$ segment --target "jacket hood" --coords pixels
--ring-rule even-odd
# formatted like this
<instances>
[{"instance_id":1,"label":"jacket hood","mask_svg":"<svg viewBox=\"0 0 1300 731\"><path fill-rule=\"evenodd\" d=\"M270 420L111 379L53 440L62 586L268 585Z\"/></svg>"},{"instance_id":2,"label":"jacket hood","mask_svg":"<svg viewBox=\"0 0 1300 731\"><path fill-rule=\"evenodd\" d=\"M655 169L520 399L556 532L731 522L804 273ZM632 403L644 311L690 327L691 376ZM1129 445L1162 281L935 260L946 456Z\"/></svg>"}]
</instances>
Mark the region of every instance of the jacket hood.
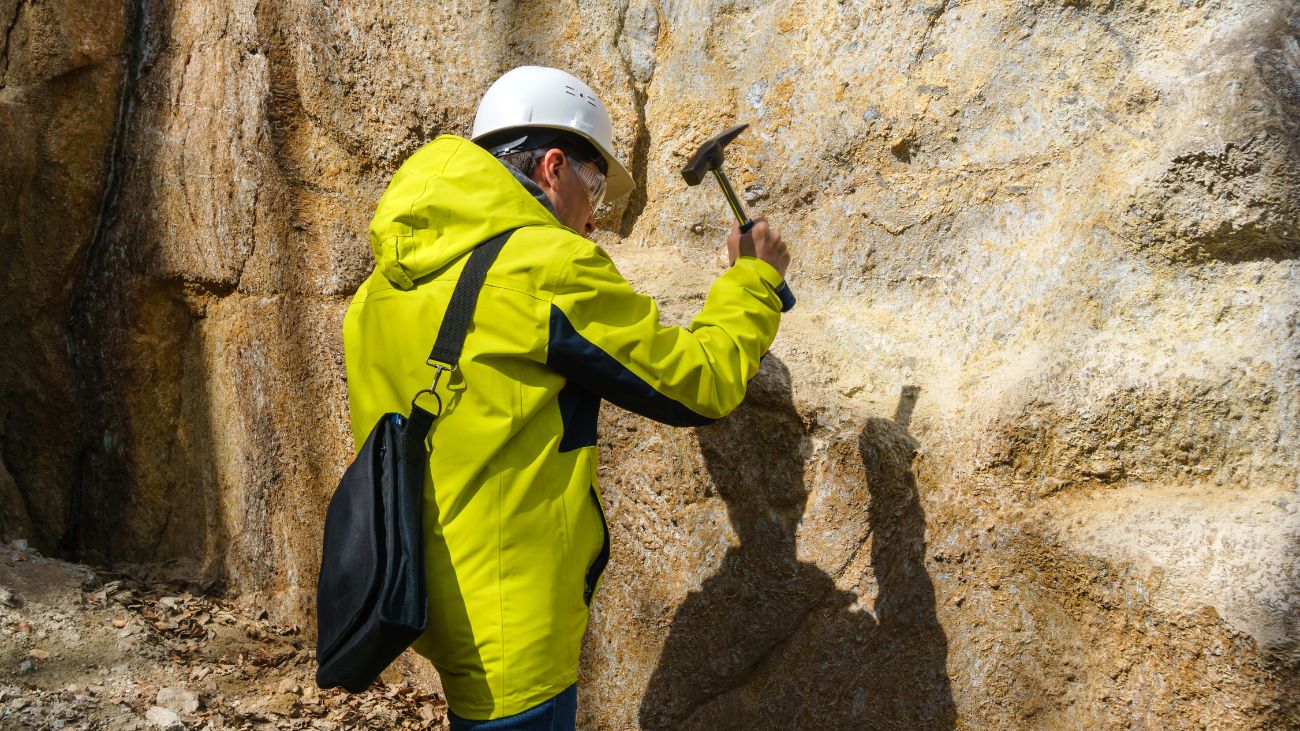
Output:
<instances>
[{"instance_id":1,"label":"jacket hood","mask_svg":"<svg viewBox=\"0 0 1300 731\"><path fill-rule=\"evenodd\" d=\"M442 135L416 152L399 168L379 202L368 232L377 270L398 289L409 289L420 279L438 271L479 244L509 229L533 225L561 226L558 220L519 183L503 163L469 140L451 135Z\"/></svg>"}]
</instances>

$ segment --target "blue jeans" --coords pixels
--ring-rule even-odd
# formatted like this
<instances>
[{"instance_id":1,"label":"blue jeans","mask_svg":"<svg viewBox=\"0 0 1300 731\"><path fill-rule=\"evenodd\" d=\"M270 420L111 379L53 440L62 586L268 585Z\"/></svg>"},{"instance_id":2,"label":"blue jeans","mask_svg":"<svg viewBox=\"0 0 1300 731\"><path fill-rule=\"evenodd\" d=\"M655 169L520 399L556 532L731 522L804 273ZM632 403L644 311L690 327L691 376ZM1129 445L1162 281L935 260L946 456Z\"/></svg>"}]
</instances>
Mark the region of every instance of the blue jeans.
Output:
<instances>
[{"instance_id":1,"label":"blue jeans","mask_svg":"<svg viewBox=\"0 0 1300 731\"><path fill-rule=\"evenodd\" d=\"M574 731L576 724L577 692L575 683L556 696L518 714L493 720L479 721L463 719L448 711L451 731Z\"/></svg>"}]
</instances>

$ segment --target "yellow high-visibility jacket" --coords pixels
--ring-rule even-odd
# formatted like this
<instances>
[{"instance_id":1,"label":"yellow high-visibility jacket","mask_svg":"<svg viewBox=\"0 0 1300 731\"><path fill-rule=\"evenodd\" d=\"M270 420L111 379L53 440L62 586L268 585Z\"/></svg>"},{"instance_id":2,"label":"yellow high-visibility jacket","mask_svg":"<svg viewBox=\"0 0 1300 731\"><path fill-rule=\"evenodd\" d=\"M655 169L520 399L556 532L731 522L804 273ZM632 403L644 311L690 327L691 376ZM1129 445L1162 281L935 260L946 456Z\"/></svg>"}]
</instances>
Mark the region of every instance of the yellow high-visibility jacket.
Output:
<instances>
[{"instance_id":1,"label":"yellow high-visibility jacket","mask_svg":"<svg viewBox=\"0 0 1300 731\"><path fill-rule=\"evenodd\" d=\"M486 719L512 715L550 698L575 682L590 598L608 555L608 536L597 488L596 415L602 398L666 424L698 425L723 417L739 404L780 324L779 272L756 258L743 257L714 282L702 311L688 328L662 326L654 300L634 292L602 248L564 226L518 182L502 163L468 140L443 135L414 154L399 169L379 203L369 231L377 268L356 292L343 324L350 411L357 446L386 411L408 412L412 396L432 381L433 368L425 365L456 281L473 247L504 231L517 228L487 275L457 371L437 387L446 408L429 438L430 462L425 481L424 536L430 624L414 648L436 665L452 711L463 718Z\"/></svg>"}]
</instances>

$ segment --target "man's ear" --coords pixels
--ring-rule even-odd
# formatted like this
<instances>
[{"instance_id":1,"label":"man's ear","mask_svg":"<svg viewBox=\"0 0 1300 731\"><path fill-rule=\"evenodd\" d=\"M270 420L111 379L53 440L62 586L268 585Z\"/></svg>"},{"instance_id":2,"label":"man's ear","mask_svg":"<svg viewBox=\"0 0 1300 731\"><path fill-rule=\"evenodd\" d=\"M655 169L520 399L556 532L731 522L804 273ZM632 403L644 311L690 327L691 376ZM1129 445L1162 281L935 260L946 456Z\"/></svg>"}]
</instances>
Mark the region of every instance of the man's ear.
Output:
<instances>
[{"instance_id":1,"label":"man's ear","mask_svg":"<svg viewBox=\"0 0 1300 731\"><path fill-rule=\"evenodd\" d=\"M551 187L556 187L558 183L559 171L565 163L565 154L557 148L550 148L538 162L537 174L540 179L538 183Z\"/></svg>"}]
</instances>

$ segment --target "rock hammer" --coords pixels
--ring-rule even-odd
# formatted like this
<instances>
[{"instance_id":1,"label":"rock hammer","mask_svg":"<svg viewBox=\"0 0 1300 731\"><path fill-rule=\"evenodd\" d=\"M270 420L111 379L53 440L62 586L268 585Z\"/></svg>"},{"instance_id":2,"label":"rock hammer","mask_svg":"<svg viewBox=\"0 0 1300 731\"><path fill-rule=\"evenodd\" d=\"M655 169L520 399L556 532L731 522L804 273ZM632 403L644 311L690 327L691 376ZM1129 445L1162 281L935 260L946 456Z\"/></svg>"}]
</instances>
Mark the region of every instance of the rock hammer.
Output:
<instances>
[{"instance_id":1,"label":"rock hammer","mask_svg":"<svg viewBox=\"0 0 1300 731\"><path fill-rule=\"evenodd\" d=\"M728 129L705 142L682 170L682 175L689 187L697 185L704 179L705 173L712 172L737 220L742 235L748 233L754 223L747 215L722 169L724 157L723 153L724 147L747 128L748 124L741 124ZM797 301L787 284L783 281L776 291L781 301L783 313L791 310Z\"/></svg>"}]
</instances>

